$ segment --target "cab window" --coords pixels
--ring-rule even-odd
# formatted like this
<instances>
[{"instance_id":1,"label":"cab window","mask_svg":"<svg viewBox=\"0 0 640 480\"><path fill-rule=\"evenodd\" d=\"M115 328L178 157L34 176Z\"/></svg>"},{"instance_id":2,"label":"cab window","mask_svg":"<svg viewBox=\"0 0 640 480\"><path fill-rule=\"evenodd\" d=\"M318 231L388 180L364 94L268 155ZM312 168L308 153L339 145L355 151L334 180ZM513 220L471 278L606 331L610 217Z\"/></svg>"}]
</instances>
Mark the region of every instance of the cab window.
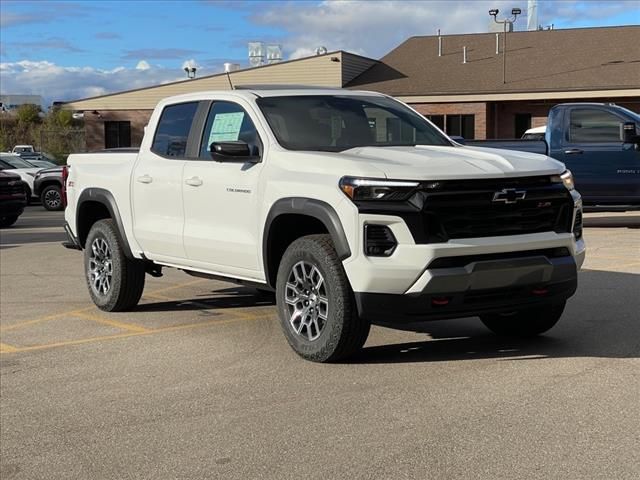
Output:
<instances>
[{"instance_id":1,"label":"cab window","mask_svg":"<svg viewBox=\"0 0 640 480\"><path fill-rule=\"evenodd\" d=\"M232 102L218 101L213 103L210 109L205 126L201 143L199 157L202 159L211 159L210 152L211 144L215 142L226 142L241 141L248 144L251 154L255 156L260 156L262 152L262 144L254 124L247 112L239 105Z\"/></svg>"},{"instance_id":2,"label":"cab window","mask_svg":"<svg viewBox=\"0 0 640 480\"><path fill-rule=\"evenodd\" d=\"M616 116L606 111L595 109L575 109L570 112L570 121L569 138L572 143L586 143L621 142L621 127L622 121Z\"/></svg>"}]
</instances>

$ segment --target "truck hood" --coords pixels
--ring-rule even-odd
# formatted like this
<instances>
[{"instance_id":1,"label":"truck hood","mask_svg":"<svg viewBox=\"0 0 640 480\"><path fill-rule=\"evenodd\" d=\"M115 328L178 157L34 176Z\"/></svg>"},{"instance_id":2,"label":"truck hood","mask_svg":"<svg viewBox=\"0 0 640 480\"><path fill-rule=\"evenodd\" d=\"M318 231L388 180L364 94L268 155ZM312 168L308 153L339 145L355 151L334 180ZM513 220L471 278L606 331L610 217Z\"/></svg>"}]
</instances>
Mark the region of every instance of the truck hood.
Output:
<instances>
[{"instance_id":1,"label":"truck hood","mask_svg":"<svg viewBox=\"0 0 640 480\"><path fill-rule=\"evenodd\" d=\"M350 160L364 162L383 172L387 178L414 180L437 179L492 178L530 176L562 173L566 169L562 163L544 155L500 149L459 146L417 146L413 147L358 147L341 152L340 155Z\"/></svg>"}]
</instances>

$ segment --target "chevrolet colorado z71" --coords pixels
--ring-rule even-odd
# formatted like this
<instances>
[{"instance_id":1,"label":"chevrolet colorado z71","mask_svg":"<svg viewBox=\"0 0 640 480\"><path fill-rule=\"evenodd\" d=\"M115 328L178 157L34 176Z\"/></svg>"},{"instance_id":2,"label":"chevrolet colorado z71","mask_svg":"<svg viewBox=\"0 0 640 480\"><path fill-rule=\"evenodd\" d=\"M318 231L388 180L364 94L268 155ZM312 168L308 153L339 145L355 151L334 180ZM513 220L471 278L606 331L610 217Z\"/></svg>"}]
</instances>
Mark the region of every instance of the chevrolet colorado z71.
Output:
<instances>
[{"instance_id":1,"label":"chevrolet colorado z71","mask_svg":"<svg viewBox=\"0 0 640 480\"><path fill-rule=\"evenodd\" d=\"M244 87L240 90L182 95L162 100L153 112L139 151L134 149L71 155L68 161L66 227L69 248L84 249L85 274L91 299L104 311L120 311L135 308L143 291L146 273L158 276L165 265L194 275L225 279L275 292L280 323L292 348L305 359L322 362L342 359L362 348L372 322L392 327L401 323L477 315L494 332L505 335L536 335L554 326L577 287L577 272L584 259L581 201L563 164L543 155L459 146L410 107L379 93L337 90Z\"/></svg>"}]
</instances>

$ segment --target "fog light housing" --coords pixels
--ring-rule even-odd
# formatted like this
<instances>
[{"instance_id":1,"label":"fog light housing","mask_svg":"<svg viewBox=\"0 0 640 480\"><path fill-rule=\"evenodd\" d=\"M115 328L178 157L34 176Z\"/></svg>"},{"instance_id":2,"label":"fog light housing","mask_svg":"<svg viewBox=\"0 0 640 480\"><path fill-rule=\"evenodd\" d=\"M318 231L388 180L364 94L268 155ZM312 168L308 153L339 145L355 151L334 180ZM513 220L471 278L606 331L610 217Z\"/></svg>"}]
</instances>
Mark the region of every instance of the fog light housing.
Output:
<instances>
[{"instance_id":1,"label":"fog light housing","mask_svg":"<svg viewBox=\"0 0 640 480\"><path fill-rule=\"evenodd\" d=\"M583 225L582 210L578 209L576 212L572 230L575 238L579 240L582 236L583 232Z\"/></svg>"},{"instance_id":2,"label":"fog light housing","mask_svg":"<svg viewBox=\"0 0 640 480\"><path fill-rule=\"evenodd\" d=\"M367 256L384 257L390 257L397 246L397 241L390 228L385 225L366 224L364 228L364 251Z\"/></svg>"}]
</instances>

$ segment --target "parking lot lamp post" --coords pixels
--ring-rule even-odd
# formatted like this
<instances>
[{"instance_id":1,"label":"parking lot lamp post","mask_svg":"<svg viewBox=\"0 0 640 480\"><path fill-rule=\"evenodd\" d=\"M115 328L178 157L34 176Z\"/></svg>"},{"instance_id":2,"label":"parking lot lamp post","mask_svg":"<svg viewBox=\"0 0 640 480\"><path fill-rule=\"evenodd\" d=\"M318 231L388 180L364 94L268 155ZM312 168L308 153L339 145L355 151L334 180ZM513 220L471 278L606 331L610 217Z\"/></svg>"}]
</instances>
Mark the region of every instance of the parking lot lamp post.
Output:
<instances>
[{"instance_id":1,"label":"parking lot lamp post","mask_svg":"<svg viewBox=\"0 0 640 480\"><path fill-rule=\"evenodd\" d=\"M517 18L517 16L521 14L521 8L513 8L511 12L512 17L500 20L496 19L500 9L492 9L489 11L489 15L492 16L495 22L503 25L503 30L504 34L503 39L503 84L506 84L506 66L507 44L507 36L508 30L507 25L509 25L511 29Z\"/></svg>"}]
</instances>

